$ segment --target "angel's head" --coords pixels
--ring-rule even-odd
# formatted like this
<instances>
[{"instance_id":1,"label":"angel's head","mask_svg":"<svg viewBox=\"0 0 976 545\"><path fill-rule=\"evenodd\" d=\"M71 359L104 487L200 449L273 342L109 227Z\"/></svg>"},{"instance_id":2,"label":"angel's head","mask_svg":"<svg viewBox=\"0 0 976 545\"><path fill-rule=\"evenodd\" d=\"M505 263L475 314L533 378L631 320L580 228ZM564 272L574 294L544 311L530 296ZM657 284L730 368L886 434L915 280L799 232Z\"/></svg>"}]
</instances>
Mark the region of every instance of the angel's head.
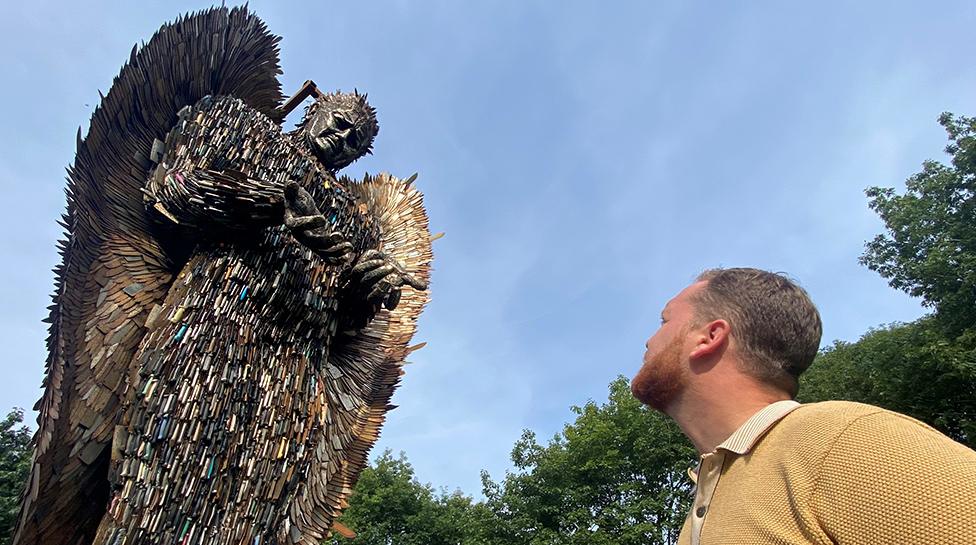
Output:
<instances>
[{"instance_id":1,"label":"angel's head","mask_svg":"<svg viewBox=\"0 0 976 545\"><path fill-rule=\"evenodd\" d=\"M298 129L305 134L313 152L326 168L333 170L341 169L370 152L372 143L378 131L375 110L366 102L366 96L358 93L336 93L322 94L308 107Z\"/></svg>"}]
</instances>

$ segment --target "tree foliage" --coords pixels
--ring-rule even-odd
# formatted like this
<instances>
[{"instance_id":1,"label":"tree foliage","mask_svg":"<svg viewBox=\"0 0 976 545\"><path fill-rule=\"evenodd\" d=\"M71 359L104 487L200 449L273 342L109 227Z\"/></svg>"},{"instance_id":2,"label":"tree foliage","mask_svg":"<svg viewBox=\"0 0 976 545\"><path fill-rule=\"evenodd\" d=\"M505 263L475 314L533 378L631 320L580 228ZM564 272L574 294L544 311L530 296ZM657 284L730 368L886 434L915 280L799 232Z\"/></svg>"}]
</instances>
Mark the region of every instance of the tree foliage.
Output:
<instances>
[{"instance_id":1,"label":"tree foliage","mask_svg":"<svg viewBox=\"0 0 976 545\"><path fill-rule=\"evenodd\" d=\"M909 415L933 425L951 437L972 447L976 445L976 193L976 122L974 118L943 114L938 120L948 133L949 143L945 151L952 157L949 166L935 161L925 161L921 171L907 179L903 195L890 188L868 188L869 205L883 221L887 230L868 243L860 262L889 280L891 286L921 298L924 305L934 308L934 313L910 324L897 324L868 332L856 343L838 342L824 351L801 381L801 400L810 401L825 399L846 399L874 404Z\"/></svg>"},{"instance_id":2,"label":"tree foliage","mask_svg":"<svg viewBox=\"0 0 976 545\"><path fill-rule=\"evenodd\" d=\"M32 454L30 430L22 425L24 415L22 409L14 408L0 424L0 545L10 543L19 508L20 499L30 468L30 459Z\"/></svg>"},{"instance_id":3,"label":"tree foliage","mask_svg":"<svg viewBox=\"0 0 976 545\"><path fill-rule=\"evenodd\" d=\"M696 458L694 450L675 425L663 415L640 404L631 394L628 382L621 376L611 384L608 402L601 405L591 402L573 409L577 419L543 447L532 432L526 431L513 449L512 460L516 469L497 484L483 473L486 504L499 520L494 542L529 544L653 544L674 543L680 529L690 498L690 481L686 472Z\"/></svg>"},{"instance_id":4,"label":"tree foliage","mask_svg":"<svg viewBox=\"0 0 976 545\"><path fill-rule=\"evenodd\" d=\"M610 384L610 398L603 404L592 403L572 408L577 419L545 445L539 444L534 433L527 430L511 451L514 470L497 483L486 473L482 474L485 500L479 503L461 494L436 494L428 485L420 485L404 455L394 459L387 451L364 471L341 521L359 534L349 545L453 544L476 545L639 544L674 544L690 500L690 481L686 473L696 457L693 449L674 424L664 416L641 405L631 394L628 383L622 376Z\"/></svg>"},{"instance_id":5,"label":"tree foliage","mask_svg":"<svg viewBox=\"0 0 976 545\"><path fill-rule=\"evenodd\" d=\"M354 545L451 545L480 543L474 539L479 533L478 517L486 515L483 509L473 503L471 498L460 493L437 493L428 485L419 483L411 466L402 452L397 458L388 450L383 453L368 467L364 469L356 486L356 490L340 520L358 535L350 541L334 536L330 543Z\"/></svg>"},{"instance_id":6,"label":"tree foliage","mask_svg":"<svg viewBox=\"0 0 976 545\"><path fill-rule=\"evenodd\" d=\"M867 191L871 208L877 212L886 225L887 231L868 243L860 262L888 279L891 286L923 299L923 303L934 308L941 324L945 326L950 334L957 335L971 327L976 319L976 118L954 116L946 113L938 119L948 133L949 141L946 152L952 156L951 164L947 165L934 161L925 161L922 171L906 180L906 191L900 195L892 188L871 187Z\"/></svg>"}]
</instances>

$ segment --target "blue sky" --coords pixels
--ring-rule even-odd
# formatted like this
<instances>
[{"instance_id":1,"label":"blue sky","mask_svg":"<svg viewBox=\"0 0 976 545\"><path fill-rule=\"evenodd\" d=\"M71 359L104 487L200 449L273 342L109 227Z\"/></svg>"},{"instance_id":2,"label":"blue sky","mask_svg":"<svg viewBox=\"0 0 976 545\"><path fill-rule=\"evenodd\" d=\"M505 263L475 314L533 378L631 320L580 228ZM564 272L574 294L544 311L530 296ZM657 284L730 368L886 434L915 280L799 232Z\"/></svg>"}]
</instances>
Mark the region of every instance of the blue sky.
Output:
<instances>
[{"instance_id":1,"label":"blue sky","mask_svg":"<svg viewBox=\"0 0 976 545\"><path fill-rule=\"evenodd\" d=\"M373 156L346 169L349 174L385 170L403 176L419 172L434 230L447 232L436 244L432 299L416 338L430 345L414 355L378 447L405 451L423 481L477 495L482 468L499 477L509 465L508 452L524 427L550 437L572 418L568 406L605 398L607 385L617 374L632 375L665 302L706 267L752 266L788 272L810 291L825 320L824 342L855 339L872 326L917 318L925 309L856 262L865 241L882 229L862 194L867 185L899 185L928 158L942 159L945 137L935 120L942 110L973 115L976 75L971 66L976 7L970 2L739 2L539 2L250 2L250 6L280 36L286 94L312 78L323 88L368 91L382 125ZM0 28L3 67L0 181L6 206L0 220L0 343L6 348L0 408L33 406L42 377L46 315L60 230L55 222L64 208L64 168L73 160L75 136L137 41L146 40L161 23L208 4L182 2L40 2L7 4Z\"/></svg>"}]
</instances>

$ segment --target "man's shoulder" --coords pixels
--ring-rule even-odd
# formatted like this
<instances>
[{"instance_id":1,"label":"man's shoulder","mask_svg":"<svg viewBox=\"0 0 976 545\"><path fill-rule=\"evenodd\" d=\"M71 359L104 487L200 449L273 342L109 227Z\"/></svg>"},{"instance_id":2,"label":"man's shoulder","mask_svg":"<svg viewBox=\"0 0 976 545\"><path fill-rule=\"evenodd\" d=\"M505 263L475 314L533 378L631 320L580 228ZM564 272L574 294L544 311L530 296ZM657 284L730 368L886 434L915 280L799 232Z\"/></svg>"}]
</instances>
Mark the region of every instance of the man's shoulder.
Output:
<instances>
[{"instance_id":1,"label":"man's shoulder","mask_svg":"<svg viewBox=\"0 0 976 545\"><path fill-rule=\"evenodd\" d=\"M900 425L912 427L918 426L932 431L930 426L912 417L876 406L857 402L833 400L820 402L802 404L788 415L794 423L811 422L828 426L840 425L845 427L859 421L885 422L891 425Z\"/></svg>"},{"instance_id":2,"label":"man's shoulder","mask_svg":"<svg viewBox=\"0 0 976 545\"><path fill-rule=\"evenodd\" d=\"M909 416L868 404L845 401L827 401L799 405L776 426L780 436L802 443L807 447L818 445L831 451L839 442L845 444L853 442L867 448L872 445L881 448L904 440L951 444L952 448L958 447L965 448L929 425Z\"/></svg>"},{"instance_id":3,"label":"man's shoulder","mask_svg":"<svg viewBox=\"0 0 976 545\"><path fill-rule=\"evenodd\" d=\"M898 426L920 426L927 429L931 428L909 417L875 406L861 403L845 401L826 401L800 405L788 414L769 431L769 438L772 443L788 442L791 446L801 450L809 449L822 451L829 450L838 438L849 431L856 423L877 422L883 427Z\"/></svg>"},{"instance_id":4,"label":"man's shoulder","mask_svg":"<svg viewBox=\"0 0 976 545\"><path fill-rule=\"evenodd\" d=\"M862 403L847 401L832 400L828 401L802 404L789 414L791 420L815 420L824 423L828 422L849 423L865 416L882 413L889 413L891 412L879 407Z\"/></svg>"},{"instance_id":5,"label":"man's shoulder","mask_svg":"<svg viewBox=\"0 0 976 545\"><path fill-rule=\"evenodd\" d=\"M788 426L813 427L826 431L833 429L845 429L856 423L878 423L888 426L920 427L926 430L936 431L926 424L906 415L872 405L857 402L833 400L813 403L802 404L790 413L784 420L783 424Z\"/></svg>"},{"instance_id":6,"label":"man's shoulder","mask_svg":"<svg viewBox=\"0 0 976 545\"><path fill-rule=\"evenodd\" d=\"M794 430L806 429L809 433L797 433L802 439L794 448L799 452L813 452L819 459L818 481L827 483L828 497L836 498L854 489L874 490L879 494L900 490L895 496L908 499L922 482L931 490L956 490L956 496L971 497L976 477L976 452L928 425L904 414L860 403L832 401L805 405L795 409ZM884 472L864 472L859 468L885 468ZM946 498L945 494L932 492L928 497ZM788 442L791 429L781 437Z\"/></svg>"}]
</instances>

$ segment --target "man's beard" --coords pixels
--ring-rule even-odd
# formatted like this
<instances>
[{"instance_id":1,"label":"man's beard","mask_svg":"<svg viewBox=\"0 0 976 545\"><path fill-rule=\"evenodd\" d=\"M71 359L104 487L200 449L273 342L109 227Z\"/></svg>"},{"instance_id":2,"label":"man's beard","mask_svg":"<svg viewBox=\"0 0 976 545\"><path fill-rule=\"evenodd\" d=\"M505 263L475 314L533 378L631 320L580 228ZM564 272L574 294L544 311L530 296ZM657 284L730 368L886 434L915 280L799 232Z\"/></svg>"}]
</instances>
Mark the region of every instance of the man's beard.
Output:
<instances>
[{"instance_id":1,"label":"man's beard","mask_svg":"<svg viewBox=\"0 0 976 545\"><path fill-rule=\"evenodd\" d=\"M674 399L683 389L686 383L686 376L687 372L681 364L681 347L683 336L678 335L656 356L649 363L645 362L632 380L631 386L632 394L640 401L660 411L664 412Z\"/></svg>"}]
</instances>

